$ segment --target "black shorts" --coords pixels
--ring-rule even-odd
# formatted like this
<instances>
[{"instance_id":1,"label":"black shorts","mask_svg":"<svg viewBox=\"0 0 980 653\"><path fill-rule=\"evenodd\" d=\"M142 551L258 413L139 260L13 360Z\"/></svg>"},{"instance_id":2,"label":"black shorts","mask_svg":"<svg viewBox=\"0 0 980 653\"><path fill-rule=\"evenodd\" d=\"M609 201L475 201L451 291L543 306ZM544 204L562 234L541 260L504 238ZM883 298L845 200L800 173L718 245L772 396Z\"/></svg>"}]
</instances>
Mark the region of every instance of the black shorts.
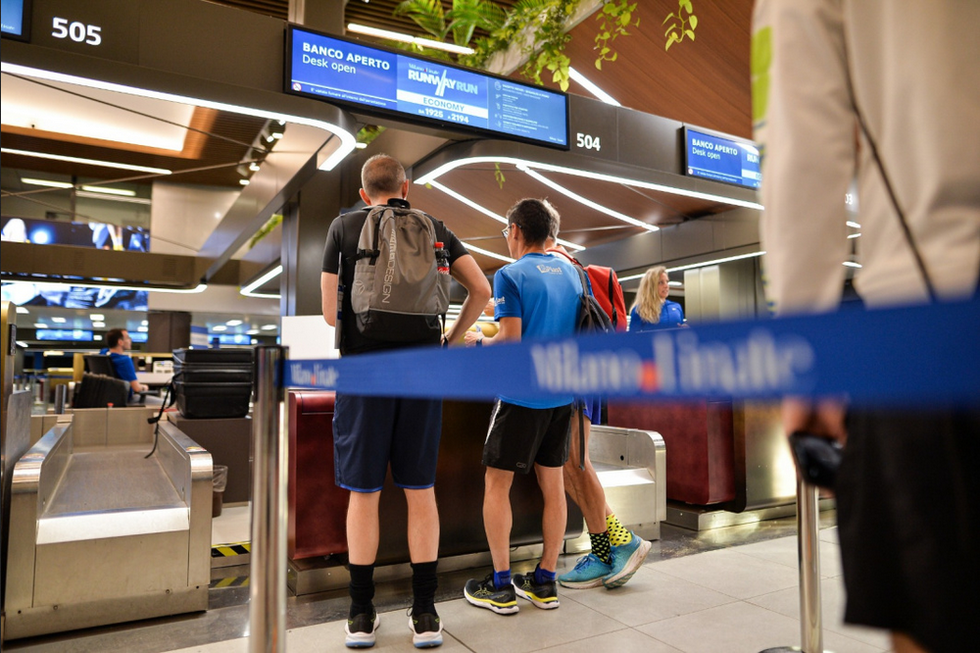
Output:
<instances>
[{"instance_id":1,"label":"black shorts","mask_svg":"<svg viewBox=\"0 0 980 653\"><path fill-rule=\"evenodd\" d=\"M441 400L359 396L337 393L333 423L335 479L337 485L346 489L359 492L373 492L381 490L390 463L393 481L396 486L408 489L425 489L434 485L441 432Z\"/></svg>"},{"instance_id":2,"label":"black shorts","mask_svg":"<svg viewBox=\"0 0 980 653\"><path fill-rule=\"evenodd\" d=\"M569 432L572 409L571 404L553 408L535 409L514 405L497 400L492 413L482 461L485 466L528 474L535 463L544 467L562 467L569 457Z\"/></svg>"},{"instance_id":3,"label":"black shorts","mask_svg":"<svg viewBox=\"0 0 980 653\"><path fill-rule=\"evenodd\" d=\"M980 413L974 411L922 413L853 411L848 417L848 440L838 477L836 491L841 554L847 596L845 621L903 632L932 652L973 650L977 640L975 623L980 612L980 556L977 549L980 535Z\"/></svg>"}]
</instances>

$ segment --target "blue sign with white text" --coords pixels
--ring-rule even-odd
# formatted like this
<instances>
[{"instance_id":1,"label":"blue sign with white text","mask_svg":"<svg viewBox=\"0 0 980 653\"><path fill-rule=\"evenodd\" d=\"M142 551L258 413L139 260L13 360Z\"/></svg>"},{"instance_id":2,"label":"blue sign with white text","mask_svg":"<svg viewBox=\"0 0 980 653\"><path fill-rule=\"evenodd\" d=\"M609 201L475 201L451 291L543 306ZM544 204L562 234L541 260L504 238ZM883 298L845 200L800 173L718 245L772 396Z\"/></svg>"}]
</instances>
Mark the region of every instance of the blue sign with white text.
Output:
<instances>
[{"instance_id":1,"label":"blue sign with white text","mask_svg":"<svg viewBox=\"0 0 980 653\"><path fill-rule=\"evenodd\" d=\"M355 104L370 109L389 112L410 118L473 129L541 144L568 148L568 97L556 91L530 86L436 61L393 52L292 27L289 33L287 59L289 64L287 89L291 92L323 99Z\"/></svg>"},{"instance_id":2,"label":"blue sign with white text","mask_svg":"<svg viewBox=\"0 0 980 653\"><path fill-rule=\"evenodd\" d=\"M698 131L689 127L685 129L686 139L686 175L705 178L755 189L759 188L761 181L759 150L751 143Z\"/></svg>"}]
</instances>

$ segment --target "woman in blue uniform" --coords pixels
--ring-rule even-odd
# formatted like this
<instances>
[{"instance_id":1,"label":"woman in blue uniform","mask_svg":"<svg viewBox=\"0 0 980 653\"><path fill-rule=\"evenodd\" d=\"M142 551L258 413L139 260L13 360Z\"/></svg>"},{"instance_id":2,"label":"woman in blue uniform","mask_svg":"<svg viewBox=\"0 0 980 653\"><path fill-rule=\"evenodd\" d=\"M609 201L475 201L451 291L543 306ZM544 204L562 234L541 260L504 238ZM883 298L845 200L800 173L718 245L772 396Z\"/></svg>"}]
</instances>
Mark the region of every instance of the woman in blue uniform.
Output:
<instances>
[{"instance_id":1,"label":"woman in blue uniform","mask_svg":"<svg viewBox=\"0 0 980 653\"><path fill-rule=\"evenodd\" d=\"M641 279L638 291L631 308L629 331L649 331L681 326L684 322L684 315L682 307L677 303L667 299L669 292L669 285L667 272L665 266L657 266L648 270Z\"/></svg>"}]
</instances>

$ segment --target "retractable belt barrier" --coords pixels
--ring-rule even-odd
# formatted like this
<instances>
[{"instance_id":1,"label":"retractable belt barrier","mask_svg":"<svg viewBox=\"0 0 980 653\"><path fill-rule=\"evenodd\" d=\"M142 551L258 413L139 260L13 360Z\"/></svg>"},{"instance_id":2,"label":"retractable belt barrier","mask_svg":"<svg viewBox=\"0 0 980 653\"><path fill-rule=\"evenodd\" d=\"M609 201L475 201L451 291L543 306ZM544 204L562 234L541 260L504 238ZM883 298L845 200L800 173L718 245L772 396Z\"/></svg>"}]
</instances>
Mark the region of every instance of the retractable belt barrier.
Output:
<instances>
[{"instance_id":1,"label":"retractable belt barrier","mask_svg":"<svg viewBox=\"0 0 980 653\"><path fill-rule=\"evenodd\" d=\"M967 302L868 311L848 310L832 314L728 323L643 333L620 333L547 341L514 343L485 348L418 348L323 360L293 360L285 363L284 386L333 390L362 395L490 399L500 394L530 398L560 395L595 395L624 398L707 398L764 399L788 395L821 396L846 395L852 404L930 407L980 404L980 299Z\"/></svg>"}]
</instances>

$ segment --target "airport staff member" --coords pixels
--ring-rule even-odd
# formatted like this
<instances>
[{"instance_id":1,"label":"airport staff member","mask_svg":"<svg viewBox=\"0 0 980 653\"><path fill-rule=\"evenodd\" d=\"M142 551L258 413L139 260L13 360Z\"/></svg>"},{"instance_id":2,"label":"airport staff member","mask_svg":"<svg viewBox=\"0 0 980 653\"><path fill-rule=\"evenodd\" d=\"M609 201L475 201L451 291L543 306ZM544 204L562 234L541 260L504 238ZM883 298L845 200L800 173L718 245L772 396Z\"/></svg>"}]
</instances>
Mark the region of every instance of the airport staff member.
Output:
<instances>
[{"instance_id":1,"label":"airport staff member","mask_svg":"<svg viewBox=\"0 0 980 653\"><path fill-rule=\"evenodd\" d=\"M390 463L394 483L404 489L408 508L408 541L413 572L413 605L409 622L416 648L442 644L442 625L433 603L437 584L436 570L440 529L434 490L437 457L441 427L441 399L411 399L359 396L337 393L333 426L337 484L351 490L347 521L351 605L346 631L347 647L372 647L379 619L373 605L374 587L373 574L379 540L379 495ZM321 278L322 308L326 323L336 327L338 271L344 288L351 288L360 233L370 208L366 208L337 217L331 224L326 241ZM447 337L454 342L475 322L491 295L490 286L477 263L451 231L435 219L436 236L448 251L451 275L469 292ZM387 205L410 208L406 199L410 183L400 162L381 153L372 157L362 166L360 197L369 207ZM428 343L396 343L369 339L358 331L348 291L342 301L340 350L344 356Z\"/></svg>"}]
</instances>

